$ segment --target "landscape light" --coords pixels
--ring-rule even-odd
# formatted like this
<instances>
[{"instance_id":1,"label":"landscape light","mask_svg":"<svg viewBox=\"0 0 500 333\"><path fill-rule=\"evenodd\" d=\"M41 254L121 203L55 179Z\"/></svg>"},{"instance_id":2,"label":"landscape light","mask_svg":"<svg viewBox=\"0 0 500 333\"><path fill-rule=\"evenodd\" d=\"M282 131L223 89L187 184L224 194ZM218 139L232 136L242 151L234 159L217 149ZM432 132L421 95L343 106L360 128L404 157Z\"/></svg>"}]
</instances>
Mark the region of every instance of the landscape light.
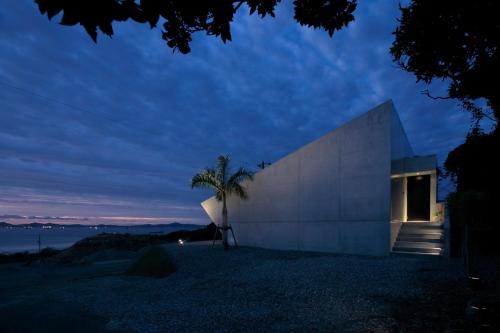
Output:
<instances>
[{"instance_id":1,"label":"landscape light","mask_svg":"<svg viewBox=\"0 0 500 333\"><path fill-rule=\"evenodd\" d=\"M185 242L181 239L178 240L178 245L181 247L183 247L184 243Z\"/></svg>"}]
</instances>

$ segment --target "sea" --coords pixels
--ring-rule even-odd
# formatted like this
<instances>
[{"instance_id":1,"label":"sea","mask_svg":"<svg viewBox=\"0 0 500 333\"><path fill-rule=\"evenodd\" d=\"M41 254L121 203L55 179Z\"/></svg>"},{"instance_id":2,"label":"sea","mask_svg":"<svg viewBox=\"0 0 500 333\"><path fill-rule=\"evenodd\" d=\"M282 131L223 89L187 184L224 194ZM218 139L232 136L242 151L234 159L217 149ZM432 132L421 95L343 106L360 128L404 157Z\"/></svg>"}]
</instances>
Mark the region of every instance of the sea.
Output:
<instances>
[{"instance_id":1,"label":"sea","mask_svg":"<svg viewBox=\"0 0 500 333\"><path fill-rule=\"evenodd\" d=\"M10 227L0 227L0 253L11 253L28 251L34 252L47 247L58 249L63 249L69 247L83 238L101 233L119 233L142 234L166 234L180 230L192 230L202 227L201 225L175 224L156 226L152 225L142 226L67 226L22 227L20 226Z\"/></svg>"}]
</instances>

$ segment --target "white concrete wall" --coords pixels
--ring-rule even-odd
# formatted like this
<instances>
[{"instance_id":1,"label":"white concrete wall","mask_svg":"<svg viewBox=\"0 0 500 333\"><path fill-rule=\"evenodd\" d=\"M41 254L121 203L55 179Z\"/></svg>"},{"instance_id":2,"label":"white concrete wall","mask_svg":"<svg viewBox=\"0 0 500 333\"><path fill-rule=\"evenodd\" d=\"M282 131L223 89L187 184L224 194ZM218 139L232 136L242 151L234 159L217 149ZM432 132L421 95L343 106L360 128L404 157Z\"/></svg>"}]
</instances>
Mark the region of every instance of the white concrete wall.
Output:
<instances>
[{"instance_id":1,"label":"white concrete wall","mask_svg":"<svg viewBox=\"0 0 500 333\"><path fill-rule=\"evenodd\" d=\"M406 199L405 192L405 183L406 179L403 177L395 178L391 179L391 222L400 221L404 221L406 212L405 211L405 203Z\"/></svg>"},{"instance_id":2,"label":"white concrete wall","mask_svg":"<svg viewBox=\"0 0 500 333\"><path fill-rule=\"evenodd\" d=\"M355 254L388 255L390 248L390 193L391 157L396 149L398 156L407 150L406 144L391 140L391 131L399 131L400 123L391 101L377 107L278 161L256 174L253 182L245 182L249 197L247 201L231 198L228 203L229 220L234 229L238 242L243 245L279 249L308 250ZM201 204L213 222L220 223L220 206L213 197Z\"/></svg>"},{"instance_id":3,"label":"white concrete wall","mask_svg":"<svg viewBox=\"0 0 500 333\"><path fill-rule=\"evenodd\" d=\"M395 160L413 156L414 152L409 141L398 114L394 109L391 115L391 160Z\"/></svg>"},{"instance_id":4,"label":"white concrete wall","mask_svg":"<svg viewBox=\"0 0 500 333\"><path fill-rule=\"evenodd\" d=\"M433 172L430 176L430 188L431 186L430 195L430 220L433 222L438 222L439 220L439 216L437 212L437 172Z\"/></svg>"},{"instance_id":5,"label":"white concrete wall","mask_svg":"<svg viewBox=\"0 0 500 333\"><path fill-rule=\"evenodd\" d=\"M404 174L411 174L422 173L427 171L431 172L435 172L437 167L437 160L436 155L427 155L425 156L406 156L402 158L393 159L391 168L393 175Z\"/></svg>"}]
</instances>

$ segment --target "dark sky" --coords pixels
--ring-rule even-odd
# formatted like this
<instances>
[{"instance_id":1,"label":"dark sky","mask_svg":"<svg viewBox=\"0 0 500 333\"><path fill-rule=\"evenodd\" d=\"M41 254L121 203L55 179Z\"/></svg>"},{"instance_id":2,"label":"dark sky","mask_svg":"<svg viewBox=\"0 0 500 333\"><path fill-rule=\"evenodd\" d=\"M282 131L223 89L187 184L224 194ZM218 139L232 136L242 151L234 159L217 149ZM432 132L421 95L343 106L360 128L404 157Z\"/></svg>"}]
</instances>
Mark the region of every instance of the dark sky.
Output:
<instances>
[{"instance_id":1,"label":"dark sky","mask_svg":"<svg viewBox=\"0 0 500 333\"><path fill-rule=\"evenodd\" d=\"M40 15L32 0L6 0L0 10L0 214L87 216L156 217L166 221L194 222L203 223L208 221L198 203L210 193L189 188L190 178L198 170L213 163L217 155L223 153L232 155L235 164L255 169L260 160L274 161L392 97L416 153L421 154L437 153L441 164L451 148L461 143L469 127L469 116L458 108L456 102L431 100L420 93L424 86L416 83L413 76L400 70L392 63L388 51L398 15L398 1L360 1L354 22L331 39L326 32L302 27L294 21L290 0L278 6L275 19L249 16L246 9L241 10L232 26L233 42L226 44L215 38L200 33L195 36L190 55L173 54L160 38L161 31L131 23L115 23L115 36L111 39L101 35L95 45L81 27L65 27ZM436 85L435 94L441 93L444 86Z\"/></svg>"}]
</instances>

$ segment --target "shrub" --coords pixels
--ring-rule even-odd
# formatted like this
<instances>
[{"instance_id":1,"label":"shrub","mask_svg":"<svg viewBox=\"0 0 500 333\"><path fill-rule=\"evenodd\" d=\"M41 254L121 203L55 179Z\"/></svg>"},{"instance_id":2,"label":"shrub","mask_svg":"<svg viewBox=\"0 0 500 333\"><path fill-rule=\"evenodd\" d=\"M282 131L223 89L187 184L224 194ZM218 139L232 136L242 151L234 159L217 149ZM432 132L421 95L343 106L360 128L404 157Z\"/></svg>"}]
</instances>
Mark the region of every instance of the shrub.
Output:
<instances>
[{"instance_id":1,"label":"shrub","mask_svg":"<svg viewBox=\"0 0 500 333\"><path fill-rule=\"evenodd\" d=\"M467 192L455 192L450 194L447 199L450 220L451 244L451 255L461 255L463 248L465 226L467 225L468 231L468 247L476 254L499 254L497 237L500 227L497 221L497 215L498 195L494 195L490 193L469 191Z\"/></svg>"},{"instance_id":2,"label":"shrub","mask_svg":"<svg viewBox=\"0 0 500 333\"><path fill-rule=\"evenodd\" d=\"M152 246L145 249L141 256L130 266L126 273L130 275L153 277L159 278L164 277L174 272L175 272L176 268L172 260L168 254L165 249L160 246Z\"/></svg>"}]
</instances>

